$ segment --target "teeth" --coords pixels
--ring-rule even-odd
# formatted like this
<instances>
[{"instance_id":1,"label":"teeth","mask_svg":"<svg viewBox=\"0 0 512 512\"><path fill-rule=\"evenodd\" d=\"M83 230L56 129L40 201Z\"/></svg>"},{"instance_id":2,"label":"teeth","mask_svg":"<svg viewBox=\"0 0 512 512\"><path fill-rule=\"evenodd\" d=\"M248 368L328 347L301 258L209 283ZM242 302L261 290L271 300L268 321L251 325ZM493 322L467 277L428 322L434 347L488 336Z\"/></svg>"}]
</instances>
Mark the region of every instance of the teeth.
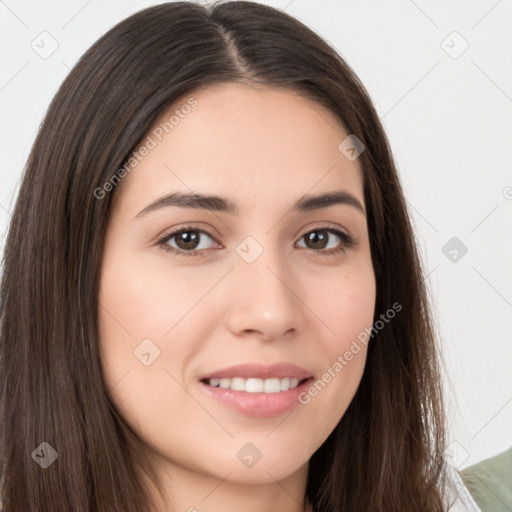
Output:
<instances>
[{"instance_id":1,"label":"teeth","mask_svg":"<svg viewBox=\"0 0 512 512\"><path fill-rule=\"evenodd\" d=\"M254 378L250 378L246 380L245 379L241 379L244 383L243 390L247 392L252 393L263 392L264 390L264 381L261 379Z\"/></svg>"},{"instance_id":2,"label":"teeth","mask_svg":"<svg viewBox=\"0 0 512 512\"><path fill-rule=\"evenodd\" d=\"M230 388L233 390L241 391L245 391L246 387L245 379L241 378L235 378L231 379L231 382ZM230 379L226 379L229 381Z\"/></svg>"},{"instance_id":3,"label":"teeth","mask_svg":"<svg viewBox=\"0 0 512 512\"><path fill-rule=\"evenodd\" d=\"M222 388L230 388L231 384L231 379L225 378L221 378L220 381L219 386Z\"/></svg>"},{"instance_id":4,"label":"teeth","mask_svg":"<svg viewBox=\"0 0 512 512\"><path fill-rule=\"evenodd\" d=\"M275 378L266 379L252 378L246 379L237 377L235 378L215 378L207 380L208 384L214 387L219 387L223 389L231 389L237 391L243 391L251 393L277 393L281 391L286 391L297 387L299 382L299 378L294 378L286 377L281 379Z\"/></svg>"},{"instance_id":5,"label":"teeth","mask_svg":"<svg viewBox=\"0 0 512 512\"><path fill-rule=\"evenodd\" d=\"M276 378L272 378L274 379L268 379L264 381L263 382L263 392L268 393L275 393L280 392L280 379Z\"/></svg>"}]
</instances>

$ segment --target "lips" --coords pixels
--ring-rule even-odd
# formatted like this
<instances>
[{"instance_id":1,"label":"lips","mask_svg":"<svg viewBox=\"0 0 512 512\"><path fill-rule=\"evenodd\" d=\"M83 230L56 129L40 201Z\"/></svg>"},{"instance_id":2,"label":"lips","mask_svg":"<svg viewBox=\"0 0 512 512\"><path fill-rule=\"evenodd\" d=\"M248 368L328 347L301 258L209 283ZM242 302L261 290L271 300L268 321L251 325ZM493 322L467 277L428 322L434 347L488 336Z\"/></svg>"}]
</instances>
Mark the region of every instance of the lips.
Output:
<instances>
[{"instance_id":1,"label":"lips","mask_svg":"<svg viewBox=\"0 0 512 512\"><path fill-rule=\"evenodd\" d=\"M263 418L276 416L288 411L299 404L298 395L306 389L314 379L311 372L301 367L288 363L281 363L266 365L255 363L234 365L203 376L200 380L200 386L207 394L222 405L233 409L246 416L259 417Z\"/></svg>"}]
</instances>

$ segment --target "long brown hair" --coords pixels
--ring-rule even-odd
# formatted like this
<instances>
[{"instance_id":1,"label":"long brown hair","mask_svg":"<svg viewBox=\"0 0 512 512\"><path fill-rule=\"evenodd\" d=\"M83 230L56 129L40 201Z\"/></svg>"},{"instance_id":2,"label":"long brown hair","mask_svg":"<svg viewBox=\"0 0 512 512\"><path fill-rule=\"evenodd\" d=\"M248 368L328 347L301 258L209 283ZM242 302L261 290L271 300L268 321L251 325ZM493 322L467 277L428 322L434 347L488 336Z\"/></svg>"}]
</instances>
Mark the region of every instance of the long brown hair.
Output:
<instances>
[{"instance_id":1,"label":"long brown hair","mask_svg":"<svg viewBox=\"0 0 512 512\"><path fill-rule=\"evenodd\" d=\"M316 512L411 511L433 512L443 510L445 427L438 348L429 299L406 204L386 135L366 90L352 70L330 45L300 22L280 10L252 2L226 2L207 7L184 1L148 7L119 23L94 44L77 63L53 99L28 158L6 242L1 290L0 358L1 388L0 491L4 512L98 511L102 512L155 510L147 490L134 471L134 461L146 466L147 473L156 483L156 477L138 449L141 442L109 401L101 371L98 346L98 280L105 230L117 187L99 200L93 192L113 178L167 107L179 97L209 84L243 81L293 89L329 109L348 131L364 143L365 151L358 157L364 173L364 193L373 265L377 283L375 321L396 302L403 306L399 314L370 340L366 365L359 389L339 424L311 459L306 493ZM57 451L58 460L45 469L35 463L34 452L44 441Z\"/></svg>"}]
</instances>

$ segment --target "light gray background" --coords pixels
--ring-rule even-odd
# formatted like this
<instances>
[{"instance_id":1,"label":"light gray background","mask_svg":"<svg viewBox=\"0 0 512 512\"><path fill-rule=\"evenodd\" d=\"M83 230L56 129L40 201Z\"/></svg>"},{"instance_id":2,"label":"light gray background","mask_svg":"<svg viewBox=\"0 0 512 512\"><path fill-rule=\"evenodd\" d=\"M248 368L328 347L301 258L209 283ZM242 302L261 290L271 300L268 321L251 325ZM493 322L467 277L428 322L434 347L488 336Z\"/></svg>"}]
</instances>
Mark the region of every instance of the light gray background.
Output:
<instances>
[{"instance_id":1,"label":"light gray background","mask_svg":"<svg viewBox=\"0 0 512 512\"><path fill-rule=\"evenodd\" d=\"M511 137L512 133L512 77L510 73L512 0L488 1L432 1L278 0L261 2L281 8L300 19L334 45L354 69L369 90L390 139L418 235L442 337L447 370L446 384L453 465L462 468L498 453L512 445L512 415L511 340L512 276L509 270L512 253L510 226L512 215ZM55 92L77 59L104 33L122 19L140 9L160 2L124 0L87 0L53 1L0 0L0 90L1 132L0 213L1 251L22 170L40 122ZM455 236L458 246L442 248ZM461 242L469 249L462 257ZM44 55L58 45L50 56Z\"/></svg>"}]
</instances>

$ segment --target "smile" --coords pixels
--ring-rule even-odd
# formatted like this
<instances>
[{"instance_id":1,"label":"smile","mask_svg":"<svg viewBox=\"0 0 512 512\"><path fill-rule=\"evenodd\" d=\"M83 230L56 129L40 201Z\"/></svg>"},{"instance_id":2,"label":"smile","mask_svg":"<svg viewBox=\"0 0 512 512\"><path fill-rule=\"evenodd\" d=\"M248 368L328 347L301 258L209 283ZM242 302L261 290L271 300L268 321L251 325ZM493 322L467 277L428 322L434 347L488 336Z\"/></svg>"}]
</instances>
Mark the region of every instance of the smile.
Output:
<instances>
[{"instance_id":1,"label":"smile","mask_svg":"<svg viewBox=\"0 0 512 512\"><path fill-rule=\"evenodd\" d=\"M219 378L205 379L205 382L211 386L223 389L228 389L250 393L278 393L296 388L300 382L302 383L305 379L301 381L297 378L292 377L263 379L257 378L250 378L236 377L234 378Z\"/></svg>"}]
</instances>

